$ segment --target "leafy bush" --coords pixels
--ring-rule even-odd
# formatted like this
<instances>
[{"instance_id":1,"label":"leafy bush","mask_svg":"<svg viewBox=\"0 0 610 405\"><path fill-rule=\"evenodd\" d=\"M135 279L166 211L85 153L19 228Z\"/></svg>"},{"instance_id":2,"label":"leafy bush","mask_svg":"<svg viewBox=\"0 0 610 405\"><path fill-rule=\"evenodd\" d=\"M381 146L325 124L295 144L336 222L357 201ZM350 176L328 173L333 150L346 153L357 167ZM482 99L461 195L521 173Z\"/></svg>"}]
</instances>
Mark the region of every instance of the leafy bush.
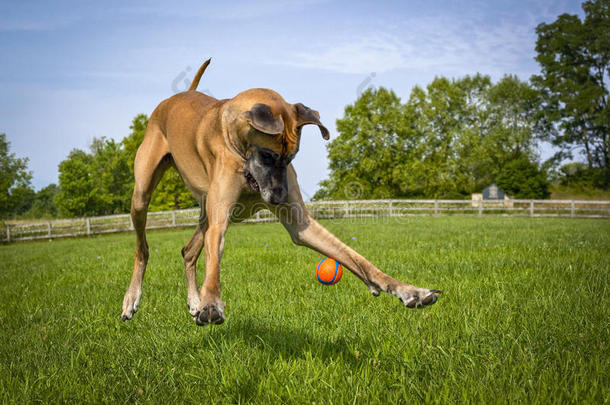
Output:
<instances>
[{"instance_id":1,"label":"leafy bush","mask_svg":"<svg viewBox=\"0 0 610 405\"><path fill-rule=\"evenodd\" d=\"M545 172L539 168L538 164L531 161L526 155L521 155L507 163L502 169L496 179L496 184L511 196L521 199L543 199L550 197L549 187L549 183Z\"/></svg>"}]
</instances>

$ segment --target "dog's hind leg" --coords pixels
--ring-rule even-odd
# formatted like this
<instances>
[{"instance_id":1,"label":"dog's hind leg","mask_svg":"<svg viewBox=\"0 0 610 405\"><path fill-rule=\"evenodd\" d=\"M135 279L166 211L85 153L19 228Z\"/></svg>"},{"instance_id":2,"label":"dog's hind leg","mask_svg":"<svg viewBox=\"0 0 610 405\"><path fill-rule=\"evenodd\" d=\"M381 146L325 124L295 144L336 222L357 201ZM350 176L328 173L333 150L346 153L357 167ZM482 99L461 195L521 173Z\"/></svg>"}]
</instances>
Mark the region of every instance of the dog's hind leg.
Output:
<instances>
[{"instance_id":1,"label":"dog's hind leg","mask_svg":"<svg viewBox=\"0 0 610 405\"><path fill-rule=\"evenodd\" d=\"M142 283L149 255L149 251L145 232L148 206L154 189L162 177L165 171L172 163L172 158L170 154L168 145L161 131L155 123L150 121L144 139L137 152L134 164L134 170L135 182L131 206L131 216L136 235L136 247L133 271L130 284L125 294L123 304L121 317L123 321L131 319L138 308L142 292Z\"/></svg>"},{"instance_id":2,"label":"dog's hind leg","mask_svg":"<svg viewBox=\"0 0 610 405\"><path fill-rule=\"evenodd\" d=\"M196 264L202 250L204 244L205 234L208 228L208 221L205 209L205 198L201 202L201 212L198 225L192 237L182 250L182 255L184 259L185 269L185 273L187 281L187 291L188 295L187 302L190 314L196 319L199 313L199 309L200 303L196 277Z\"/></svg>"}]
</instances>

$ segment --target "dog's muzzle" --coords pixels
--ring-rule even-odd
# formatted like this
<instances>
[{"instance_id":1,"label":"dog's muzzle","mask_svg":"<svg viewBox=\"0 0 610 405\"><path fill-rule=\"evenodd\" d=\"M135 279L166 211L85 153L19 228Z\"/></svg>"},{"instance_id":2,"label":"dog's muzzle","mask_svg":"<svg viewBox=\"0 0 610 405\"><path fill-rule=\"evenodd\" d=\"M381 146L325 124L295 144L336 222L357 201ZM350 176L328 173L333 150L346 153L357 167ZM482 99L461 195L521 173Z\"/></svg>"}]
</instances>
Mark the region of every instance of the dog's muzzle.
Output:
<instances>
[{"instance_id":1,"label":"dog's muzzle","mask_svg":"<svg viewBox=\"0 0 610 405\"><path fill-rule=\"evenodd\" d=\"M254 191L259 192L260 192L260 188L257 182L249 171L245 170L247 171L244 171L244 175L249 185Z\"/></svg>"}]
</instances>

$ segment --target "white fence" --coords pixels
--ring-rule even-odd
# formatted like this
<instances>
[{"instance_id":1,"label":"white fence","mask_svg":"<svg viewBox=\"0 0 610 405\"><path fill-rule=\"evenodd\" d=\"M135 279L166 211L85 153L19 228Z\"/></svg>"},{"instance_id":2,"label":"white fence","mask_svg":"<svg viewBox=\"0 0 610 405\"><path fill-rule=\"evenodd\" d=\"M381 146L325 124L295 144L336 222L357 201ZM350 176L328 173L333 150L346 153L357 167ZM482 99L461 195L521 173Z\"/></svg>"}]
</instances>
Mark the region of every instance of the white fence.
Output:
<instances>
[{"instance_id":1,"label":"white fence","mask_svg":"<svg viewBox=\"0 0 610 405\"><path fill-rule=\"evenodd\" d=\"M479 200L353 200L349 201L324 201L307 203L307 207L314 217L319 218L395 217L423 215L461 215L484 216L494 215L546 217L610 218L610 201L544 200L505 200L501 201ZM58 220L18 224L5 224L5 232L0 233L0 241L5 242L93 235L133 230L133 225L129 214L107 216ZM147 229L173 228L197 225L199 214L199 208L191 209L148 213ZM246 221L251 223L268 222L277 220L268 210L262 210Z\"/></svg>"}]
</instances>

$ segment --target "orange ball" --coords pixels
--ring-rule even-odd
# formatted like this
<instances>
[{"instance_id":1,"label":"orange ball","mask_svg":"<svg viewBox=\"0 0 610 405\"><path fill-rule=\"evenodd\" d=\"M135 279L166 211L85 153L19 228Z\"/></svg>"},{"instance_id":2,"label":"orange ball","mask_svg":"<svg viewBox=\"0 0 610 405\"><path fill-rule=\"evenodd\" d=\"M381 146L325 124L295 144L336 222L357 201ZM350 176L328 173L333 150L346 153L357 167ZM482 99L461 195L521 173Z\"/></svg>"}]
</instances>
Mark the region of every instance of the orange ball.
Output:
<instances>
[{"instance_id":1,"label":"orange ball","mask_svg":"<svg viewBox=\"0 0 610 405\"><path fill-rule=\"evenodd\" d=\"M342 267L340 263L335 260L331 258L325 258L319 262L316 266L316 276L318 280L323 284L327 285L331 285L335 284L341 280L342 274Z\"/></svg>"}]
</instances>

